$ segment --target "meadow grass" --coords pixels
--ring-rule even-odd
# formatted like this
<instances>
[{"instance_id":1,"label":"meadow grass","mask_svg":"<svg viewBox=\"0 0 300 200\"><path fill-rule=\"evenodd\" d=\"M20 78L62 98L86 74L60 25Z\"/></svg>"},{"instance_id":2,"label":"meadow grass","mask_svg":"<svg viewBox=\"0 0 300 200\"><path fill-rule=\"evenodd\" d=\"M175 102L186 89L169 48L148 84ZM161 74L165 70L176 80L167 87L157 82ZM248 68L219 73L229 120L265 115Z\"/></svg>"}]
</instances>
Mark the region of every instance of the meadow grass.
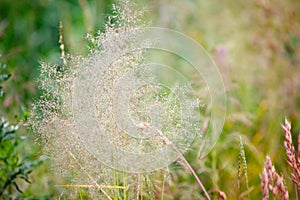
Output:
<instances>
[{"instance_id":1,"label":"meadow grass","mask_svg":"<svg viewBox=\"0 0 300 200\"><path fill-rule=\"evenodd\" d=\"M52 193L45 198L62 199L165 199L203 199L206 195L199 186L198 176L211 199L269 199L273 197L281 199L298 199L299 179L299 145L294 145L300 129L299 80L300 37L299 33L299 2L291 0L283 1L268 1L256 0L252 2L229 0L222 2L216 0L208 1L184 1L176 0L154 1L150 3L150 12L146 13L148 18L150 14L154 24L175 29L184 32L203 45L214 58L223 77L228 98L227 105L227 116L222 135L212 151L203 159L197 150L201 142L195 140L189 150L181 154L182 158L162 170L148 174L131 174L92 164L95 160L91 157L86 157L86 152L79 143L74 144L75 136L63 137L55 132L66 133L72 123L55 118L57 112L68 111L61 107L60 93L70 94L67 88L72 84L72 68L66 67L71 59L76 65L82 58L76 57L76 61L67 53L86 55L90 48L85 48L87 42L93 50L101 50L96 41L105 38L105 34L95 37L97 30L105 31L105 25L96 25L97 18L92 16L96 3L79 0L78 5L78 13L73 14L74 7L64 2L60 10L67 8L63 14L59 37L61 59L56 66L42 61L41 73L43 81L38 83L40 90L50 90L50 93L43 93L43 104L36 104L44 109L43 118L47 121L37 123L33 128L37 131L44 131L43 149L52 148L48 153L56 155L66 152L57 164L51 163L53 172L45 165L36 169L31 178L43 184L32 183L22 196L34 196L42 191ZM24 99L30 102L27 96L34 91L32 84L21 74L17 73L18 68L13 67L13 81L3 86L8 92L3 101L3 110L13 107L10 119L19 108L16 104ZM95 16L107 20L109 29L106 33L113 33L113 23L115 18L97 14ZM62 174L66 179L53 179L48 174ZM293 129L287 120L283 126L283 135L280 124L285 118L290 119ZM89 33L89 41L83 40L83 32ZM3 58L13 65L8 53ZM79 12L81 17L77 24L74 18ZM71 153L75 149L80 149L79 155ZM58 53L52 53L52 57L59 57ZM31 71L26 68L21 71L26 70L29 75ZM135 16L129 13L129 17Z\"/></svg>"}]
</instances>

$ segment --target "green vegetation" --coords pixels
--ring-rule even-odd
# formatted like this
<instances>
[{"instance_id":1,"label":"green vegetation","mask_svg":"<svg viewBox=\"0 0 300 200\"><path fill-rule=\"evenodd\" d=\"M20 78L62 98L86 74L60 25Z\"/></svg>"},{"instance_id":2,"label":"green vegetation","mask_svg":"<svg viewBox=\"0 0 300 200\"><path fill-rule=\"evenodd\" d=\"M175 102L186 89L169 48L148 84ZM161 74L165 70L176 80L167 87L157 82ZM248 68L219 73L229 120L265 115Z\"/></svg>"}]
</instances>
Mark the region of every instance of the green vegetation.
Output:
<instances>
[{"instance_id":1,"label":"green vegetation","mask_svg":"<svg viewBox=\"0 0 300 200\"><path fill-rule=\"evenodd\" d=\"M199 143L195 142L184 155L188 162L195 171L212 199L248 199L262 199L274 195L273 191L267 192L267 185L275 184L282 193L275 194L281 199L286 198L285 188L289 193L290 199L296 199L297 177L298 165L291 162L293 151L291 145L295 146L294 153L298 151L297 141L300 130L300 41L300 2L296 0L274 1L255 0L250 2L241 0L186 0L153 0L142 2L140 6L147 6L146 17L152 20L154 25L175 29L188 35L202 45L215 60L223 77L227 96L227 116L222 134L212 151L202 159L197 152ZM40 136L25 128L34 100L46 93L35 79L40 74L47 78L47 74L40 66L41 61L57 67L54 71L63 73L59 35L59 24L63 24L62 32L64 47L64 51L73 55L85 55L89 53L88 47L94 48L93 40L86 40L86 35L96 36L98 30L105 31L105 22L116 22L107 16L113 13L112 0L67 0L63 1L45 0L17 1L1 0L0 5L0 61L8 66L0 76L1 86L1 101L0 152L0 199L88 199L92 197L118 199L204 199L204 194L193 175L180 159L167 168L154 173L133 175L115 170L105 170L103 166L90 166L91 170L96 168L105 171L96 183L89 176L89 171L80 171L81 166L72 153L64 158L74 164L73 171L67 171L70 179L53 176L54 174L51 161L47 160L41 151L46 145ZM274 178L277 182L268 183L268 174L273 165L275 166ZM286 117L292 123L292 129L288 131L286 122L283 131L281 125ZM71 183L78 184L79 179L83 184L73 188ZM20 128L9 124L21 124ZM64 190L57 185L66 185ZM62 166L55 170L67 169ZM72 182L71 176L78 178ZM54 97L49 95L47 101ZM293 141L289 140L288 132Z\"/></svg>"}]
</instances>

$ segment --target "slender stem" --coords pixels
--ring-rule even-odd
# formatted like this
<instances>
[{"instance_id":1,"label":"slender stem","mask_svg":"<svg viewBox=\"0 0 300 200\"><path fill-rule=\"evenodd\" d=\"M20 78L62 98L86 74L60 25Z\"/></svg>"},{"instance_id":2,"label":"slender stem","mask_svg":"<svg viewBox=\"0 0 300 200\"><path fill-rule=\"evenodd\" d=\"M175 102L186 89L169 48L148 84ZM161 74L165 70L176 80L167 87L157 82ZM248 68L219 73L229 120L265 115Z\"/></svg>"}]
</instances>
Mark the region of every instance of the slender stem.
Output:
<instances>
[{"instance_id":1,"label":"slender stem","mask_svg":"<svg viewBox=\"0 0 300 200\"><path fill-rule=\"evenodd\" d=\"M179 156L185 164L186 166L193 175L195 178L197 182L201 188L204 192L207 199L210 200L210 197L204 186L198 176L189 163L181 152L167 137L163 135L161 131L158 131L158 133L162 138L164 143L168 144L166 145L171 145L175 150L178 154Z\"/></svg>"},{"instance_id":2,"label":"slender stem","mask_svg":"<svg viewBox=\"0 0 300 200\"><path fill-rule=\"evenodd\" d=\"M183 155L179 150L179 149L174 146L176 145L172 145L175 150L179 155L191 173L192 173L196 180L199 185L204 192L207 199L210 200L210 197L201 181L198 176L193 169L189 163Z\"/></svg>"},{"instance_id":3,"label":"slender stem","mask_svg":"<svg viewBox=\"0 0 300 200\"><path fill-rule=\"evenodd\" d=\"M140 187L141 185L140 190L140 197L141 195L140 200L143 200L143 187L145 187L141 184L143 183L142 180L142 174L140 177Z\"/></svg>"},{"instance_id":4,"label":"slender stem","mask_svg":"<svg viewBox=\"0 0 300 200\"><path fill-rule=\"evenodd\" d=\"M186 159L183 154L168 138L164 135L163 134L161 130L156 130L156 134L157 134L161 137L163 142L167 145L171 145L175 150L178 154L179 156L182 160L190 172L192 173L196 180L199 185L204 192L207 199L210 200L211 200L210 196L209 195L201 181L198 176L189 163ZM138 127L142 129L148 128L149 126L149 124L144 122L142 122Z\"/></svg>"},{"instance_id":5,"label":"slender stem","mask_svg":"<svg viewBox=\"0 0 300 200\"><path fill-rule=\"evenodd\" d=\"M90 180L94 182L95 186L108 198L106 199L112 200L112 199L105 191L97 182L97 181L93 179L93 178L85 169L79 162L76 157L75 157L71 151L68 151L69 155L76 161L76 163L81 169L90 179Z\"/></svg>"},{"instance_id":6,"label":"slender stem","mask_svg":"<svg viewBox=\"0 0 300 200\"><path fill-rule=\"evenodd\" d=\"M166 173L165 171L163 178L162 188L161 193L161 200L165 199L164 198L165 182L166 182Z\"/></svg>"},{"instance_id":7,"label":"slender stem","mask_svg":"<svg viewBox=\"0 0 300 200\"><path fill-rule=\"evenodd\" d=\"M127 191L128 187L127 182L127 175L125 171L123 171L123 182L124 188L123 192L124 194L123 193L124 199L125 200L127 200Z\"/></svg>"}]
</instances>

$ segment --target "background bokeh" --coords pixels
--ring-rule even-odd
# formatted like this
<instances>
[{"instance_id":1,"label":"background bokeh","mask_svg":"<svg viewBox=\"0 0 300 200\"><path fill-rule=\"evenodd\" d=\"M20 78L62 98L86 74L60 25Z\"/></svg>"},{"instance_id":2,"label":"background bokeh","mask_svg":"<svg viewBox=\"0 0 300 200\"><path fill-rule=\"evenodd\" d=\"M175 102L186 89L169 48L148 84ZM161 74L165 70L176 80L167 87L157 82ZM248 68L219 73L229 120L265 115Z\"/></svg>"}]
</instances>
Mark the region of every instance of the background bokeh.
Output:
<instances>
[{"instance_id":1,"label":"background bokeh","mask_svg":"<svg viewBox=\"0 0 300 200\"><path fill-rule=\"evenodd\" d=\"M223 132L216 146L204 160L197 159L197 154L194 150L187 154L187 158L200 176L208 190L216 197L219 190L224 191L229 199L249 199L248 192L252 199L261 199L261 192L259 175L262 170L266 155L270 155L277 170L281 172L290 191L291 199L293 199L293 186L289 178L290 170L287 166L281 126L285 117L292 122L292 131L295 143L300 130L300 12L300 1L294 0L279 1L255 0L251 1L235 0L207 0L151 0L138 2L143 6L147 6L148 11L145 16L156 26L168 27L182 32L193 38L203 46L215 60L223 77L227 93L227 116ZM0 62L7 65L6 71L13 75L10 79L2 84L5 93L1 100L1 114L14 123L19 121L27 113L38 94L36 78L39 72L39 61L45 60L51 63L60 63L59 34L59 21L63 22L63 33L66 52L77 54L87 54L87 44L85 39L86 33L95 34L98 30L102 30L107 16L111 11L112 0L66 0L62 1L48 0L17 1L5 0L0 0ZM175 163L170 166L170 182L165 189L165 198L184 199L198 199L200 192L193 177L182 167ZM55 181L46 162L40 166L36 168L31 176L33 183L28 185L24 185L24 197L42 199L57 198L58 192L54 187ZM21 129L20 134L30 135L30 140L17 147L22 154L38 157L40 149L35 143L35 136L29 131ZM239 160L239 135L243 140L246 152L249 189L246 185L244 176L238 176Z\"/></svg>"}]
</instances>

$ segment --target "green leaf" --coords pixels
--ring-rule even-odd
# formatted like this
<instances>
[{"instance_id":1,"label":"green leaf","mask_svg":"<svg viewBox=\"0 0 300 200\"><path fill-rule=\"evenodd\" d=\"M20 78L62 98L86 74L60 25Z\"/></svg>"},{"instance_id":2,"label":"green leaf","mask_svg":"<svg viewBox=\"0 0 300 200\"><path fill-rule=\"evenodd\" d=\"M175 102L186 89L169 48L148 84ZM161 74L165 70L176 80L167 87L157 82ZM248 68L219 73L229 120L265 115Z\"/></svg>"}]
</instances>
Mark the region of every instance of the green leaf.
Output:
<instances>
[{"instance_id":1,"label":"green leaf","mask_svg":"<svg viewBox=\"0 0 300 200\"><path fill-rule=\"evenodd\" d=\"M0 77L0 82L8 80L11 76L11 74L1 74Z\"/></svg>"},{"instance_id":2,"label":"green leaf","mask_svg":"<svg viewBox=\"0 0 300 200\"><path fill-rule=\"evenodd\" d=\"M20 178L24 180L28 183L32 183L28 178L27 176L21 176Z\"/></svg>"},{"instance_id":3,"label":"green leaf","mask_svg":"<svg viewBox=\"0 0 300 200\"><path fill-rule=\"evenodd\" d=\"M23 193L22 191L16 183L17 182L12 182L12 184L16 189L18 192Z\"/></svg>"}]
</instances>

